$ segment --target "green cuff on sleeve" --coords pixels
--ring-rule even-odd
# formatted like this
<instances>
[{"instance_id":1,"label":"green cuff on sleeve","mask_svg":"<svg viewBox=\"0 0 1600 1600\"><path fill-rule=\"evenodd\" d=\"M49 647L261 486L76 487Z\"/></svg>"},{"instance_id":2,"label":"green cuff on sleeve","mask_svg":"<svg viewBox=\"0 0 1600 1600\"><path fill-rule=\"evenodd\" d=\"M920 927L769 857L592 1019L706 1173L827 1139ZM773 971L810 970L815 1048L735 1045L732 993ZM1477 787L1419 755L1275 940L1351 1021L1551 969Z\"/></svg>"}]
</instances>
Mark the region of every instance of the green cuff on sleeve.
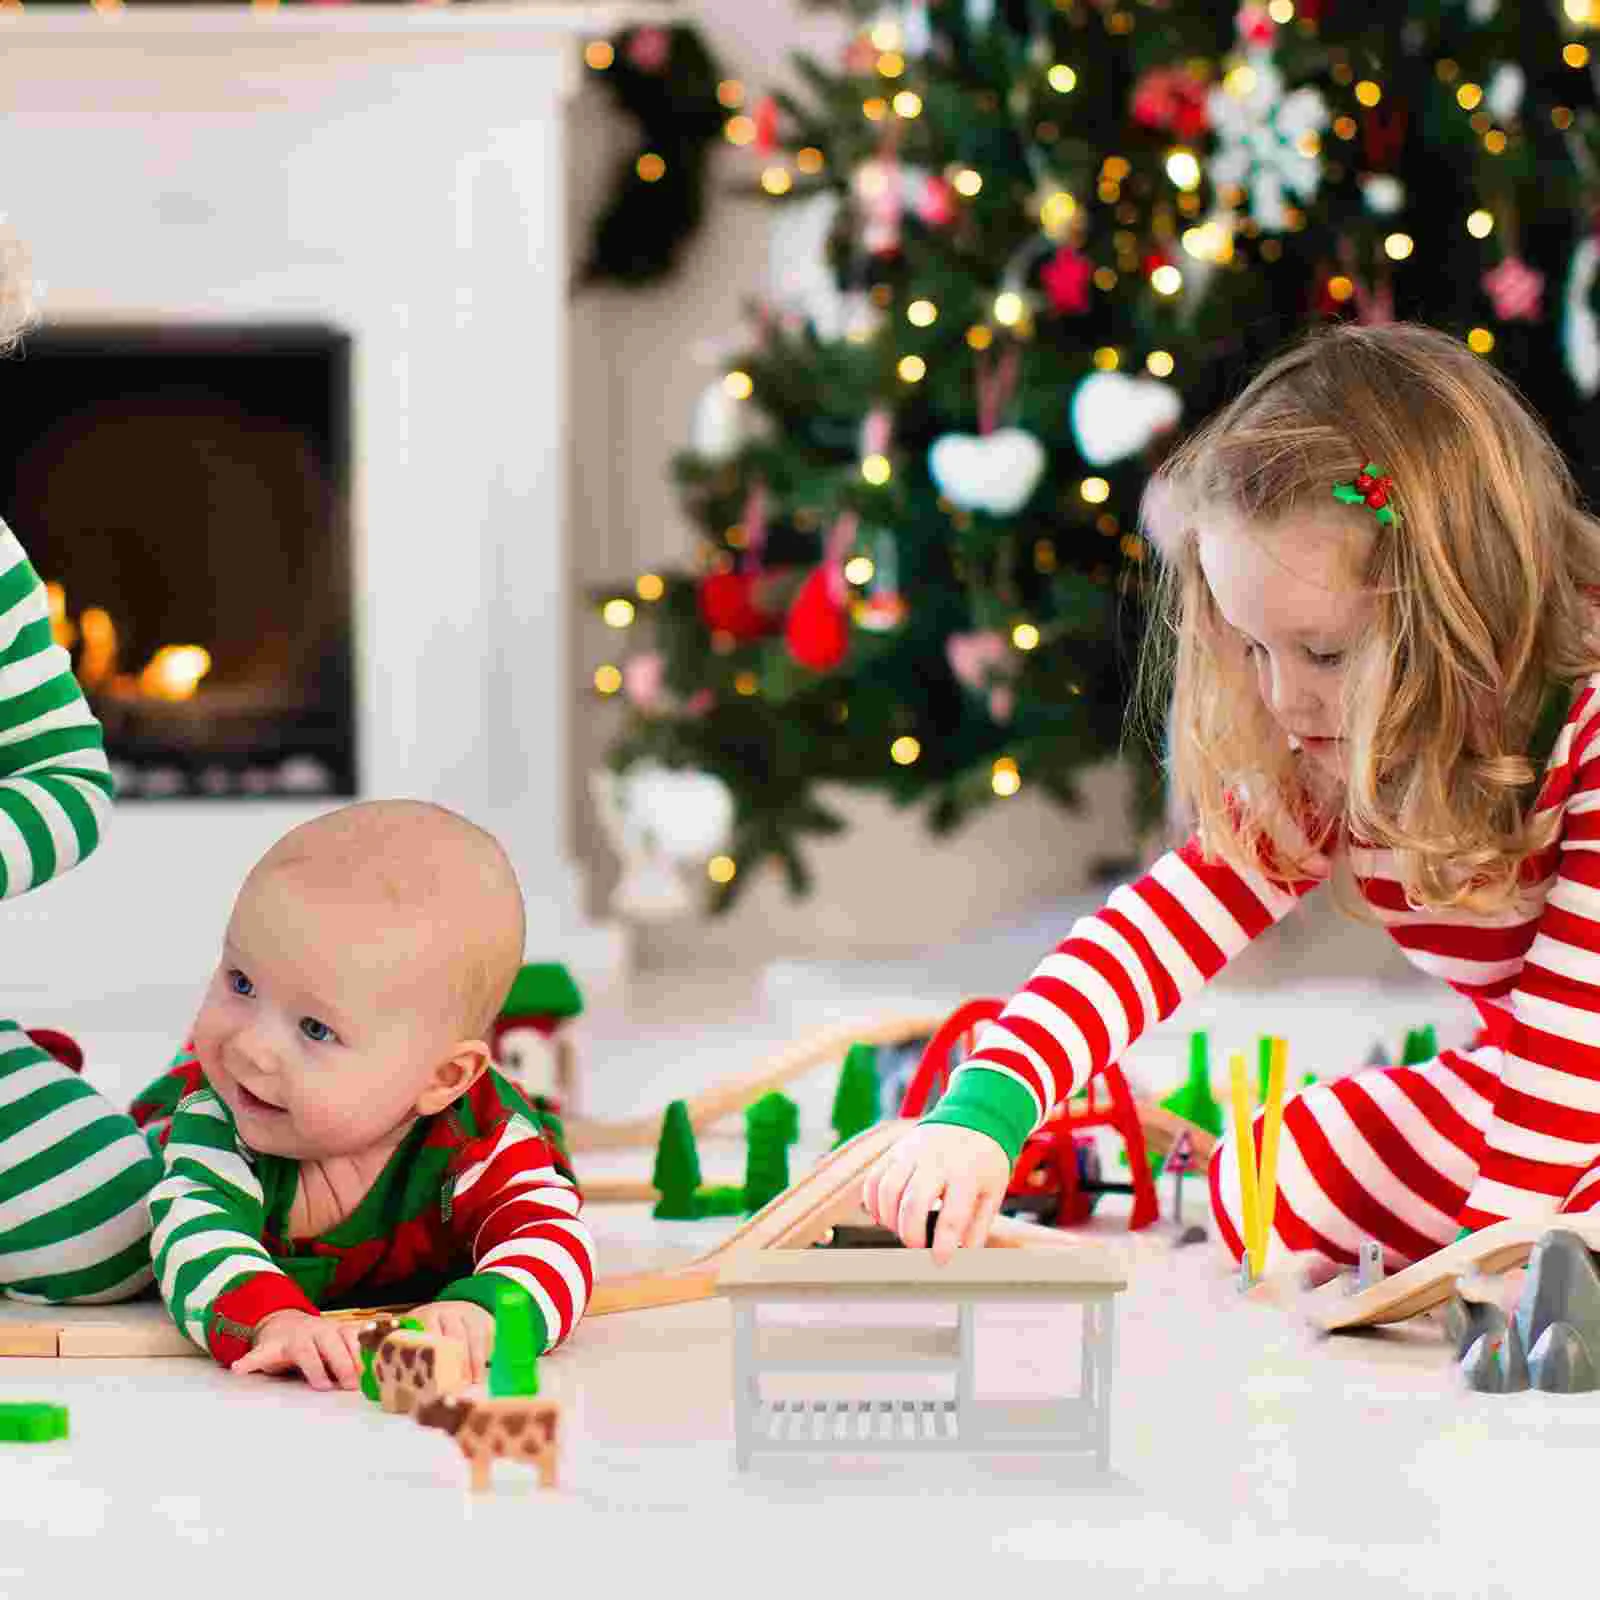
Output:
<instances>
[{"instance_id":1,"label":"green cuff on sleeve","mask_svg":"<svg viewBox=\"0 0 1600 1600\"><path fill-rule=\"evenodd\" d=\"M458 1279L447 1285L434 1296L435 1301L464 1301L476 1304L494 1316L499 1308L499 1284L513 1282L490 1271ZM538 1303L530 1297L528 1301L529 1311L534 1323L535 1347L540 1354L548 1350L550 1343L549 1331Z\"/></svg>"},{"instance_id":2,"label":"green cuff on sleeve","mask_svg":"<svg viewBox=\"0 0 1600 1600\"><path fill-rule=\"evenodd\" d=\"M1036 1125L1035 1101L1027 1089L1007 1075L988 1068L967 1065L955 1072L948 1091L921 1121L925 1123L965 1127L989 1135L1000 1144L1014 1167L1024 1142Z\"/></svg>"}]
</instances>

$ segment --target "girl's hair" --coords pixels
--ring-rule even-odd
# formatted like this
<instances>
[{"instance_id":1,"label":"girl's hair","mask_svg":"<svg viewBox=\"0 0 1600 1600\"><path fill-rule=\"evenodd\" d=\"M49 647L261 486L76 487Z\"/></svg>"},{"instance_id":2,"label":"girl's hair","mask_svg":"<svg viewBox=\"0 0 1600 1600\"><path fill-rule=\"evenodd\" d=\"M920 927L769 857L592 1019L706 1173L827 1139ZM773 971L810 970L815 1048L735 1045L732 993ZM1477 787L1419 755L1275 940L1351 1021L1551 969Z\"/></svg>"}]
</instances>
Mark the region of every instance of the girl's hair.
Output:
<instances>
[{"instance_id":1,"label":"girl's hair","mask_svg":"<svg viewBox=\"0 0 1600 1600\"><path fill-rule=\"evenodd\" d=\"M1524 861L1554 840L1556 815L1532 812L1538 773L1528 753L1549 684L1574 684L1599 668L1600 523L1582 510L1560 451L1505 378L1455 339L1418 325L1332 326L1316 331L1277 358L1165 462L1146 496L1146 523L1159 555L1159 604L1145 654L1143 684L1170 712L1168 758L1176 801L1194 816L1205 852L1240 867L1272 863L1274 871L1310 872L1318 845L1284 732L1272 721L1238 639L1221 618L1197 559L1197 523L1219 513L1268 545L1276 523L1307 515L1371 538L1364 569L1351 576L1373 596L1372 628L1347 656L1342 732L1347 742L1342 821L1360 843L1393 851L1396 874L1413 906L1494 914L1513 906ZM1384 525L1369 508L1335 501L1333 485L1353 480L1369 461L1393 477L1396 521Z\"/></svg>"},{"instance_id":2,"label":"girl's hair","mask_svg":"<svg viewBox=\"0 0 1600 1600\"><path fill-rule=\"evenodd\" d=\"M33 320L32 282L28 256L25 247L0 221L0 353L10 349Z\"/></svg>"}]
</instances>

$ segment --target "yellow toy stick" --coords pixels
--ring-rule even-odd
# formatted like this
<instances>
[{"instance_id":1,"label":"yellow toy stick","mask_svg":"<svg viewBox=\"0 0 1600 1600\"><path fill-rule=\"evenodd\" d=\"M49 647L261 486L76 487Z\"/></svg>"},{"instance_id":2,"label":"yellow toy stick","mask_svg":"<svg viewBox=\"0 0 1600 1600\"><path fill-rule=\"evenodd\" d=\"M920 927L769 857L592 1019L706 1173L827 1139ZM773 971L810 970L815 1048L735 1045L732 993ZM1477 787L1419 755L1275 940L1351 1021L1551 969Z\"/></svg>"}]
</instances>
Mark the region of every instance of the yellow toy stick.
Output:
<instances>
[{"instance_id":1,"label":"yellow toy stick","mask_svg":"<svg viewBox=\"0 0 1600 1600\"><path fill-rule=\"evenodd\" d=\"M1272 1038L1269 1075L1262 1141L1259 1194L1260 1218L1260 1241L1263 1266L1273 1227L1277 1190L1277 1161L1287 1070L1287 1048L1284 1039Z\"/></svg>"},{"instance_id":2,"label":"yellow toy stick","mask_svg":"<svg viewBox=\"0 0 1600 1600\"><path fill-rule=\"evenodd\" d=\"M1234 1130L1241 1191L1241 1208L1246 1256L1252 1279L1260 1275L1264 1242L1260 1236L1260 1206L1246 1062L1243 1052L1234 1051L1230 1059Z\"/></svg>"}]
</instances>

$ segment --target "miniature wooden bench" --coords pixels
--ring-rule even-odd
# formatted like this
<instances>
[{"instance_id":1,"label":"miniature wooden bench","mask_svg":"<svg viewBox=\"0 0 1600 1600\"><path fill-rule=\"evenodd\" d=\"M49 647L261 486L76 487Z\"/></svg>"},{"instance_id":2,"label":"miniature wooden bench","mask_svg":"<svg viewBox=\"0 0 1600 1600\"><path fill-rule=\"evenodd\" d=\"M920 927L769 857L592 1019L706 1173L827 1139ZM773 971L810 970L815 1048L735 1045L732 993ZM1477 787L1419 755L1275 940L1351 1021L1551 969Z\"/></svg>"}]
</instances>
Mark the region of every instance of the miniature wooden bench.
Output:
<instances>
[{"instance_id":1,"label":"miniature wooden bench","mask_svg":"<svg viewBox=\"0 0 1600 1600\"><path fill-rule=\"evenodd\" d=\"M736 1462L742 1471L755 1451L846 1453L915 1450L1031 1452L1041 1450L1091 1453L1101 1471L1109 1466L1109 1393L1114 1354L1114 1296L1126 1287L1126 1276L1107 1251L1087 1242L1078 1248L965 1249L940 1268L925 1249L743 1251L722 1268L717 1289L733 1306ZM1024 1404L984 1400L974 1390L974 1312L977 1304L1042 1303L1082 1307L1081 1377L1078 1395ZM837 1398L767 1399L761 1379L779 1373L954 1377L953 1398L933 1400ZM761 1306L893 1304L957 1305L957 1325L778 1327L761 1323Z\"/></svg>"}]
</instances>

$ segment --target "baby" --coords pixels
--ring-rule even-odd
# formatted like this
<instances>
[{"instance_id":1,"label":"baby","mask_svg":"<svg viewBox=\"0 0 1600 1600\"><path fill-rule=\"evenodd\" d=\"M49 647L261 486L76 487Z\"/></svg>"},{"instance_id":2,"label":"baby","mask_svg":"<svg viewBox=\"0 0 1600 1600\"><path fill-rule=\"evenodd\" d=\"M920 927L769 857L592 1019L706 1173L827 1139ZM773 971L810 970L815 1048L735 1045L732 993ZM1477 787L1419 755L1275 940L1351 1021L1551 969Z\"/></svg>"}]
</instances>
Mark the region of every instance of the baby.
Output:
<instances>
[{"instance_id":1,"label":"baby","mask_svg":"<svg viewBox=\"0 0 1600 1600\"><path fill-rule=\"evenodd\" d=\"M189 1046L132 1108L133 1117L165 1151L165 1169L150 1198L157 1286L181 1330L235 1373L299 1372L316 1389L356 1387L361 1371L355 1324L325 1320L318 1305L411 1302L426 1329L466 1343L475 1380L484 1374L492 1342L497 1279L517 1283L533 1297L540 1350L564 1340L583 1314L592 1281L592 1247L573 1177L533 1108L490 1065L489 1029L523 959L523 901L511 864L493 837L445 809L413 801L353 804L294 828L253 867L239 892Z\"/></svg>"}]
</instances>

